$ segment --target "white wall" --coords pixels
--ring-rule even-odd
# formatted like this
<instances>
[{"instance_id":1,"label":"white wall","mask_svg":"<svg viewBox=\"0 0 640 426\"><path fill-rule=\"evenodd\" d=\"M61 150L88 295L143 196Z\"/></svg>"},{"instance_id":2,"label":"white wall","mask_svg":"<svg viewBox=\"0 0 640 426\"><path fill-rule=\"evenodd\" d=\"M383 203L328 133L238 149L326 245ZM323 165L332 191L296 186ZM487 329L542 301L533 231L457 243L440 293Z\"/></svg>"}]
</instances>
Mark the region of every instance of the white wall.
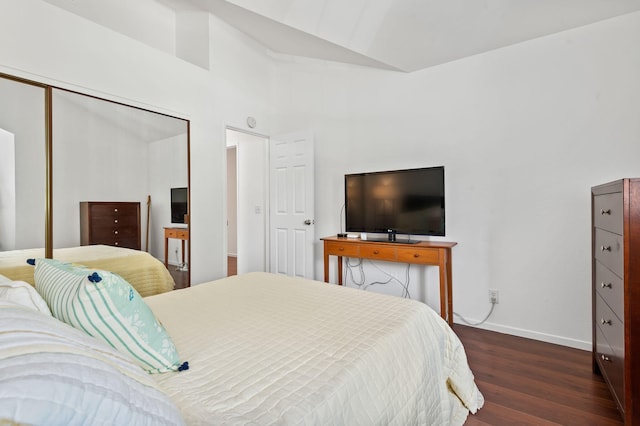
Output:
<instances>
[{"instance_id":1,"label":"white wall","mask_svg":"<svg viewBox=\"0 0 640 426\"><path fill-rule=\"evenodd\" d=\"M211 18L213 70L209 72L149 46L90 22L40 0L13 0L4 3L0 21L0 38L13 42L0 44L0 71L169 114L190 120L192 226L191 245L192 251L191 280L195 284L224 276L226 270L225 197L225 145L224 130L226 125L244 129L246 116L251 115L257 118L262 131L268 132L267 115L269 108L270 83L273 66L263 49L215 18Z\"/></svg>"},{"instance_id":2,"label":"white wall","mask_svg":"<svg viewBox=\"0 0 640 426\"><path fill-rule=\"evenodd\" d=\"M591 340L590 187L607 181L640 174L640 78L640 51L635 44L640 38L640 12L413 73L404 74L284 57L276 75L273 132L312 128L316 136L316 236L334 235L339 229L339 212L343 202L343 177L345 173L438 165L446 166L447 240L459 242L453 251L454 310L473 320L479 320L489 311L488 288L500 290L500 303L484 327L589 349ZM417 283L422 274L432 289L438 281L434 271L422 272L416 267L412 275L412 292L437 307L437 295L421 295ZM405 267L380 264L404 280ZM322 249L318 246L315 271L322 271ZM369 278L384 275L368 265ZM400 286L388 290L400 294Z\"/></svg>"},{"instance_id":3,"label":"white wall","mask_svg":"<svg viewBox=\"0 0 640 426\"><path fill-rule=\"evenodd\" d=\"M45 243L45 220L44 216L46 195L44 101L44 89L30 85L4 79L0 79L0 127L14 135L14 149L10 155L15 160L13 188L15 198L13 202L13 224L15 233L12 245L7 244L1 235L0 250L35 248L43 248ZM41 125L33 125L38 119ZM5 154L0 150L0 156Z\"/></svg>"},{"instance_id":4,"label":"white wall","mask_svg":"<svg viewBox=\"0 0 640 426\"><path fill-rule=\"evenodd\" d=\"M110 28L115 28L120 32L143 42L148 45L171 54L177 53L176 40L174 36L176 30L176 24L175 13L169 7L163 6L161 1L153 0L110 0L106 2L102 0L44 0L48 3L55 5L71 12L90 17L91 20Z\"/></svg>"}]
</instances>

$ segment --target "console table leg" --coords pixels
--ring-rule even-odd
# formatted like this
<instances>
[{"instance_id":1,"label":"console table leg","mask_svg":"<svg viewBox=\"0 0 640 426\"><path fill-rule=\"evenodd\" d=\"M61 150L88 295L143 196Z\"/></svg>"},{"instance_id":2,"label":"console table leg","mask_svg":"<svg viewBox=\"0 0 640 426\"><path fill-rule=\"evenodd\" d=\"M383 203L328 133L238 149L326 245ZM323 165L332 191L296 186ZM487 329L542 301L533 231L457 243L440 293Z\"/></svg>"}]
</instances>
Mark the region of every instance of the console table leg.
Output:
<instances>
[{"instance_id":1,"label":"console table leg","mask_svg":"<svg viewBox=\"0 0 640 426\"><path fill-rule=\"evenodd\" d=\"M439 271L440 293L440 313L442 318L449 322L448 301L448 286L446 280L446 257L444 253L444 250L440 250L439 256L440 260L439 265Z\"/></svg>"},{"instance_id":2,"label":"console table leg","mask_svg":"<svg viewBox=\"0 0 640 426\"><path fill-rule=\"evenodd\" d=\"M168 267L168 238L165 237L164 242L164 264L167 269Z\"/></svg>"},{"instance_id":3,"label":"console table leg","mask_svg":"<svg viewBox=\"0 0 640 426\"><path fill-rule=\"evenodd\" d=\"M329 254L328 256L327 251L325 248L324 253L324 281L325 283L329 283Z\"/></svg>"},{"instance_id":4,"label":"console table leg","mask_svg":"<svg viewBox=\"0 0 640 426\"><path fill-rule=\"evenodd\" d=\"M451 249L446 250L446 274L447 292L448 314L448 321L449 325L453 325L453 318L454 312L453 314L452 291L452 262Z\"/></svg>"}]
</instances>

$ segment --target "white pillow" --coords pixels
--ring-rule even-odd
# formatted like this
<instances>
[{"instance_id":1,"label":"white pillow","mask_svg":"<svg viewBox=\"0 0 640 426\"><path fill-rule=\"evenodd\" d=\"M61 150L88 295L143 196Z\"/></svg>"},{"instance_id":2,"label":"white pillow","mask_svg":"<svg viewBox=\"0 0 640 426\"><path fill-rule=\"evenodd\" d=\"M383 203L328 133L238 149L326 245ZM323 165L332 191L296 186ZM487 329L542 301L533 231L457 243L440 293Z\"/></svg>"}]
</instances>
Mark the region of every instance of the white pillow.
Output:
<instances>
[{"instance_id":1,"label":"white pillow","mask_svg":"<svg viewBox=\"0 0 640 426\"><path fill-rule=\"evenodd\" d=\"M3 282L10 281L12 280L7 277L1 274L0 275L0 283Z\"/></svg>"},{"instance_id":2,"label":"white pillow","mask_svg":"<svg viewBox=\"0 0 640 426\"><path fill-rule=\"evenodd\" d=\"M5 300L0 301L0 424L67 425L184 425L181 413L172 401L156 387L156 382L127 356L112 348L105 343L67 325L51 316L42 315L32 310Z\"/></svg>"},{"instance_id":3,"label":"white pillow","mask_svg":"<svg viewBox=\"0 0 640 426\"><path fill-rule=\"evenodd\" d=\"M50 309L45 301L31 284L21 281L0 281L0 299L4 299L9 300L21 305L35 310L48 315L51 315Z\"/></svg>"}]
</instances>

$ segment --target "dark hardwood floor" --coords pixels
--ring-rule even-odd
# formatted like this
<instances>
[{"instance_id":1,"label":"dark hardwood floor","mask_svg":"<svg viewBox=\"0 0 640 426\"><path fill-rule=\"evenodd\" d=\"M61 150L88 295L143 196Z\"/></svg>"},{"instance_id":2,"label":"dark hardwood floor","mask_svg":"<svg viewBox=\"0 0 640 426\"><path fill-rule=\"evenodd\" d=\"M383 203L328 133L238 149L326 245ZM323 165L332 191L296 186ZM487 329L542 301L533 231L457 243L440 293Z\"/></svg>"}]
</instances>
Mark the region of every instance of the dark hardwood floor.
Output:
<instances>
[{"instance_id":1,"label":"dark hardwood floor","mask_svg":"<svg viewBox=\"0 0 640 426\"><path fill-rule=\"evenodd\" d=\"M465 425L473 426L478 425L624 425L607 386L601 377L592 373L592 365L590 352L455 324L454 329L464 344L470 366L475 376L477 385L485 398L485 406L475 415L470 415Z\"/></svg>"},{"instance_id":2,"label":"dark hardwood floor","mask_svg":"<svg viewBox=\"0 0 640 426\"><path fill-rule=\"evenodd\" d=\"M237 275L237 257L233 256L228 256L227 261L228 259L228 276Z\"/></svg>"},{"instance_id":3,"label":"dark hardwood floor","mask_svg":"<svg viewBox=\"0 0 640 426\"><path fill-rule=\"evenodd\" d=\"M189 286L189 275L187 271L181 271L177 269L175 265L168 265L168 269L175 282L175 286L174 289L180 289L185 288Z\"/></svg>"},{"instance_id":4,"label":"dark hardwood floor","mask_svg":"<svg viewBox=\"0 0 640 426\"><path fill-rule=\"evenodd\" d=\"M175 265L169 265L168 269L175 282L175 289L185 288L189 286L188 281L188 272L182 271L177 270ZM232 256L228 256L228 276L237 275L237 258Z\"/></svg>"}]
</instances>

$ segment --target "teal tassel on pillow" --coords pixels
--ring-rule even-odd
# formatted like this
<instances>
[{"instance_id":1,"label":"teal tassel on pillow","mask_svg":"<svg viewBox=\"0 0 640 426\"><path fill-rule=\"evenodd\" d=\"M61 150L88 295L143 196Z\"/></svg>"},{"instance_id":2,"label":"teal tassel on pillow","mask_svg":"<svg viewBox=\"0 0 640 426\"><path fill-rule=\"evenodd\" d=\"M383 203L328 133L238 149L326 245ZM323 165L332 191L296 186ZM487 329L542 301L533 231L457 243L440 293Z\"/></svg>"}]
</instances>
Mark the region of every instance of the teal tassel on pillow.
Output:
<instances>
[{"instance_id":1,"label":"teal tassel on pillow","mask_svg":"<svg viewBox=\"0 0 640 426\"><path fill-rule=\"evenodd\" d=\"M30 258L28 259L27 259L26 263L33 266L35 265L35 260L34 258Z\"/></svg>"},{"instance_id":2,"label":"teal tassel on pillow","mask_svg":"<svg viewBox=\"0 0 640 426\"><path fill-rule=\"evenodd\" d=\"M182 371L187 370L189 369L189 365L188 361L184 361L178 368L178 371Z\"/></svg>"}]
</instances>

